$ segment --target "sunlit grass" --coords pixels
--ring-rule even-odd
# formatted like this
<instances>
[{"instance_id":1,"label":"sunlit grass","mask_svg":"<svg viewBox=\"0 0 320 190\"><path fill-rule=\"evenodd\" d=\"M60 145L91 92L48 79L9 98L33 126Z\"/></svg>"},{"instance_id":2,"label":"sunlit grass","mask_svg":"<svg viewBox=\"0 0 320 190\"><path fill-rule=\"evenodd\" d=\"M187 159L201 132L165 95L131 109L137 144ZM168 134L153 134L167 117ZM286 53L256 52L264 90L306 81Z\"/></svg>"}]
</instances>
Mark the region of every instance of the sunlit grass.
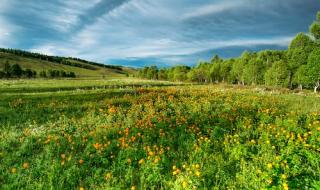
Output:
<instances>
[{"instance_id":1,"label":"sunlit grass","mask_svg":"<svg viewBox=\"0 0 320 190\"><path fill-rule=\"evenodd\" d=\"M223 189L319 189L320 169L320 97L311 93L295 94L289 91L276 90L272 91L254 88L223 85L184 85L172 83L132 80L64 80L0 81L1 96L0 105L0 189L7 189ZM26 88L27 93L15 92L10 89ZM73 87L60 92L55 89L66 87ZM80 86L90 86L93 88L77 90ZM113 85L109 88L95 88L104 85ZM11 84L6 88L2 84Z\"/></svg>"}]
</instances>

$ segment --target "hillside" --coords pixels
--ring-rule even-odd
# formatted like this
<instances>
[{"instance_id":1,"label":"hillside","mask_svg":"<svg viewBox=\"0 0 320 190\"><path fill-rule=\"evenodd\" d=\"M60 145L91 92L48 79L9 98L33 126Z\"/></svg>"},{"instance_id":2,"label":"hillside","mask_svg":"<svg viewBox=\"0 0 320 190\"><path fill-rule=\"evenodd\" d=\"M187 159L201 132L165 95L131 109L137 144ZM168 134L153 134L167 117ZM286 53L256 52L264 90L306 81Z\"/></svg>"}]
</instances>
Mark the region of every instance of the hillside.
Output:
<instances>
[{"instance_id":1,"label":"hillside","mask_svg":"<svg viewBox=\"0 0 320 190\"><path fill-rule=\"evenodd\" d=\"M0 70L3 70L4 64L8 62L11 65L15 64L19 64L23 69L31 69L37 71L38 74L42 71L55 70L63 70L67 72L74 72L78 78L105 78L124 77L128 74L132 74L136 71L131 68L122 67L118 66L105 65L75 58L59 57L53 56L49 56L18 50L0 49Z\"/></svg>"}]
</instances>

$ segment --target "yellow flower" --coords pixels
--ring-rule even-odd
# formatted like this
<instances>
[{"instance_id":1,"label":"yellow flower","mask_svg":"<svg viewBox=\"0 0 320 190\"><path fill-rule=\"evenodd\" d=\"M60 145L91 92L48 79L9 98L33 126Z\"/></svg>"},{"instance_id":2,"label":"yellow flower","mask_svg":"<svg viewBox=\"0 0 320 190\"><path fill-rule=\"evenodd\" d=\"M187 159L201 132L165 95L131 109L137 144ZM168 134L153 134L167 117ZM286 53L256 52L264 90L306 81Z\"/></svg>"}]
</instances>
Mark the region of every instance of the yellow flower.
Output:
<instances>
[{"instance_id":1,"label":"yellow flower","mask_svg":"<svg viewBox=\"0 0 320 190\"><path fill-rule=\"evenodd\" d=\"M106 174L105 179L108 180L112 177L112 173L110 172Z\"/></svg>"},{"instance_id":2,"label":"yellow flower","mask_svg":"<svg viewBox=\"0 0 320 190\"><path fill-rule=\"evenodd\" d=\"M16 168L12 168L11 171L12 173L16 173L17 171L17 169Z\"/></svg>"},{"instance_id":3,"label":"yellow flower","mask_svg":"<svg viewBox=\"0 0 320 190\"><path fill-rule=\"evenodd\" d=\"M133 186L132 185L131 190L136 190L136 188L137 187Z\"/></svg>"},{"instance_id":4,"label":"yellow flower","mask_svg":"<svg viewBox=\"0 0 320 190\"><path fill-rule=\"evenodd\" d=\"M287 176L284 174L282 174L281 177L283 179L287 179Z\"/></svg>"},{"instance_id":5,"label":"yellow flower","mask_svg":"<svg viewBox=\"0 0 320 190\"><path fill-rule=\"evenodd\" d=\"M61 154L61 158L64 159L66 158L66 155L65 154Z\"/></svg>"},{"instance_id":6,"label":"yellow flower","mask_svg":"<svg viewBox=\"0 0 320 190\"><path fill-rule=\"evenodd\" d=\"M273 166L272 163L268 163L267 166L269 169L272 169Z\"/></svg>"},{"instance_id":7,"label":"yellow flower","mask_svg":"<svg viewBox=\"0 0 320 190\"><path fill-rule=\"evenodd\" d=\"M79 190L85 190L85 188L81 187L80 186Z\"/></svg>"},{"instance_id":8,"label":"yellow flower","mask_svg":"<svg viewBox=\"0 0 320 190\"><path fill-rule=\"evenodd\" d=\"M287 183L283 183L282 185L284 190L289 190L288 185Z\"/></svg>"},{"instance_id":9,"label":"yellow flower","mask_svg":"<svg viewBox=\"0 0 320 190\"><path fill-rule=\"evenodd\" d=\"M24 169L28 169L29 168L29 164L30 163L27 162L23 163L23 167Z\"/></svg>"},{"instance_id":10,"label":"yellow flower","mask_svg":"<svg viewBox=\"0 0 320 190\"><path fill-rule=\"evenodd\" d=\"M199 171L196 171L195 174L198 178L201 174Z\"/></svg>"},{"instance_id":11,"label":"yellow flower","mask_svg":"<svg viewBox=\"0 0 320 190\"><path fill-rule=\"evenodd\" d=\"M185 188L187 188L188 184L188 182L187 181L183 181L182 183L182 187Z\"/></svg>"},{"instance_id":12,"label":"yellow flower","mask_svg":"<svg viewBox=\"0 0 320 190\"><path fill-rule=\"evenodd\" d=\"M144 163L144 159L140 159L138 163L140 164L140 165Z\"/></svg>"},{"instance_id":13,"label":"yellow flower","mask_svg":"<svg viewBox=\"0 0 320 190\"><path fill-rule=\"evenodd\" d=\"M154 161L155 164L159 162L160 160L159 156L158 158L157 156Z\"/></svg>"}]
</instances>

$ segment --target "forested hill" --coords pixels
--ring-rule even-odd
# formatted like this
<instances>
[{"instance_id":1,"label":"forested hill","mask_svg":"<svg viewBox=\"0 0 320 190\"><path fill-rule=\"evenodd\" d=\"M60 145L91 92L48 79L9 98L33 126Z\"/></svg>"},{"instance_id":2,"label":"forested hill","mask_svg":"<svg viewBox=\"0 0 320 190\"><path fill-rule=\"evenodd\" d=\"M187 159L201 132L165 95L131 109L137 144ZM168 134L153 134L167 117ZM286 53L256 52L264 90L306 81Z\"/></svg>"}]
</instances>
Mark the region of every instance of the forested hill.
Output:
<instances>
[{"instance_id":1,"label":"forested hill","mask_svg":"<svg viewBox=\"0 0 320 190\"><path fill-rule=\"evenodd\" d=\"M139 71L138 76L142 78L166 80L179 81L190 81L204 83L218 83L222 82L226 83L248 85L264 85L280 87L297 88L301 89L306 88L312 89L316 92L320 87L320 12L318 12L316 19L310 26L310 30L308 34L302 33L297 34L290 44L287 50L283 51L273 50L268 50L257 52L251 52L245 51L240 57L228 59L222 59L217 55L207 62L200 62L196 67L178 66L169 68L159 69L155 66L143 68Z\"/></svg>"},{"instance_id":2,"label":"forested hill","mask_svg":"<svg viewBox=\"0 0 320 190\"><path fill-rule=\"evenodd\" d=\"M37 72L38 77L40 72L60 71L63 72L71 72L75 73L77 77L93 77L97 78L106 77L121 77L129 75L136 71L133 69L119 66L107 65L99 63L89 61L77 58L69 57L50 56L21 50L13 49L8 49L0 48L0 72L4 69L5 65L8 64L12 65L16 64L20 65L24 69L30 69Z\"/></svg>"},{"instance_id":3,"label":"forested hill","mask_svg":"<svg viewBox=\"0 0 320 190\"><path fill-rule=\"evenodd\" d=\"M69 57L51 56L38 53L35 53L22 50L14 49L8 49L0 48L0 52L13 54L16 55L29 58L33 58L61 64L66 65L74 66L88 69L95 70L95 67L92 66L97 66L107 68L119 70L121 71L122 69L123 68L119 66L107 65L103 64L89 61L77 58ZM81 64L84 63L86 64Z\"/></svg>"}]
</instances>

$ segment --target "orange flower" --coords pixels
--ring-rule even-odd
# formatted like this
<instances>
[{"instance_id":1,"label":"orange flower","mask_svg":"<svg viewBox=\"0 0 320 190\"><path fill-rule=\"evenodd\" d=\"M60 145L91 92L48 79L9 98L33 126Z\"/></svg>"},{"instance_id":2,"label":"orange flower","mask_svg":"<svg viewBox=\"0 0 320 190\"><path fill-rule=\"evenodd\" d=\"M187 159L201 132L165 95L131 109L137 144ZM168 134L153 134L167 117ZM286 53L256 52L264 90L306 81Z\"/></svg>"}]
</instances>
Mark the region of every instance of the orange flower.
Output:
<instances>
[{"instance_id":1,"label":"orange flower","mask_svg":"<svg viewBox=\"0 0 320 190\"><path fill-rule=\"evenodd\" d=\"M93 145L96 150L97 150L102 146L98 143L96 143Z\"/></svg>"},{"instance_id":2,"label":"orange flower","mask_svg":"<svg viewBox=\"0 0 320 190\"><path fill-rule=\"evenodd\" d=\"M79 161L79 164L83 164L84 162L83 158L82 160L81 158Z\"/></svg>"},{"instance_id":3,"label":"orange flower","mask_svg":"<svg viewBox=\"0 0 320 190\"><path fill-rule=\"evenodd\" d=\"M30 163L27 162L23 163L23 167L24 169L28 169L29 168L29 164Z\"/></svg>"}]
</instances>

